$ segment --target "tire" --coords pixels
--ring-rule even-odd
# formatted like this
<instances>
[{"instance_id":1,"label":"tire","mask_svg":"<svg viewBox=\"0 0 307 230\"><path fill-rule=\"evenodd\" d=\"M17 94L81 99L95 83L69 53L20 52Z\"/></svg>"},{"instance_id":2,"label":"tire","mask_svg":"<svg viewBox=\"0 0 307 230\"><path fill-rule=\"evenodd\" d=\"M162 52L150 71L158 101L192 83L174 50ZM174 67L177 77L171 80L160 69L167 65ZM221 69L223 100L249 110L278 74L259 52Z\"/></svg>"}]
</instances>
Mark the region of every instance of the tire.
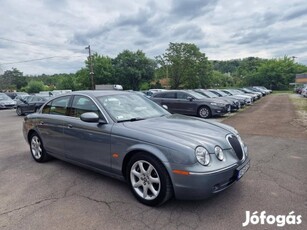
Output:
<instances>
[{"instance_id":1,"label":"tire","mask_svg":"<svg viewBox=\"0 0 307 230\"><path fill-rule=\"evenodd\" d=\"M211 109L207 106L202 106L198 109L198 113L197 115L202 118L210 118L212 116Z\"/></svg>"},{"instance_id":2,"label":"tire","mask_svg":"<svg viewBox=\"0 0 307 230\"><path fill-rule=\"evenodd\" d=\"M32 156L34 160L40 163L48 161L51 158L47 153L43 146L41 139L37 133L33 133L30 138L30 151Z\"/></svg>"},{"instance_id":3,"label":"tire","mask_svg":"<svg viewBox=\"0 0 307 230\"><path fill-rule=\"evenodd\" d=\"M18 116L22 116L23 115L22 111L20 107L17 107L16 110L16 112Z\"/></svg>"},{"instance_id":4,"label":"tire","mask_svg":"<svg viewBox=\"0 0 307 230\"><path fill-rule=\"evenodd\" d=\"M171 180L167 171L162 163L156 158L150 155L143 153L138 153L133 156L127 165L126 171L127 179L133 194L139 202L149 206L158 206L163 204L173 196L173 189L172 185Z\"/></svg>"}]
</instances>

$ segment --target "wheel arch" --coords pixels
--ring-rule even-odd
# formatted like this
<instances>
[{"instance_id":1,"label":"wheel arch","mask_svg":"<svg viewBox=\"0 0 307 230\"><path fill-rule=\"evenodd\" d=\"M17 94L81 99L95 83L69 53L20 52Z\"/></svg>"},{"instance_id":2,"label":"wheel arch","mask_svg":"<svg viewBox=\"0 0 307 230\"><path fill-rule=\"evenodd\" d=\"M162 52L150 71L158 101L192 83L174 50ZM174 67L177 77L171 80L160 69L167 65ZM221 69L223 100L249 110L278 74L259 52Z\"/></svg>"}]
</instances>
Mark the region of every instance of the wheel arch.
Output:
<instances>
[{"instance_id":1,"label":"wheel arch","mask_svg":"<svg viewBox=\"0 0 307 230\"><path fill-rule=\"evenodd\" d=\"M128 149L128 151L123 160L122 167L122 173L125 179L126 179L126 168L131 158L136 154L141 153L145 153L155 158L162 163L168 172L170 174L168 169L165 164L165 162L169 162L169 160L165 154L159 149L155 147L142 144L138 144Z\"/></svg>"},{"instance_id":2,"label":"wheel arch","mask_svg":"<svg viewBox=\"0 0 307 230\"><path fill-rule=\"evenodd\" d=\"M27 135L27 140L29 144L31 140L30 139L33 134L35 133L39 136L40 140L41 138L39 134L36 130L33 129L29 130L29 131Z\"/></svg>"}]
</instances>

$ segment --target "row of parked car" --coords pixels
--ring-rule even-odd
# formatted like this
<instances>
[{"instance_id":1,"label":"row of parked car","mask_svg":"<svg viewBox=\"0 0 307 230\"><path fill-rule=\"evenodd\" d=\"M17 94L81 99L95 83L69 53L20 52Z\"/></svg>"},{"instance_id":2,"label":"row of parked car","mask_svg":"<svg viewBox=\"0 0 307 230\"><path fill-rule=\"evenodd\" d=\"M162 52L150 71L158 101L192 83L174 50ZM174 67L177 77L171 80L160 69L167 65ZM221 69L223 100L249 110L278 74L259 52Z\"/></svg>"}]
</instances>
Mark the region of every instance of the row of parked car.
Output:
<instances>
[{"instance_id":1,"label":"row of parked car","mask_svg":"<svg viewBox=\"0 0 307 230\"><path fill-rule=\"evenodd\" d=\"M71 92L71 90L56 90L54 91L43 91L39 93L31 95L25 92L10 92L0 93L0 109L16 109L16 112L18 116L24 115L32 113L37 112L40 108L46 101L52 97L56 96L63 93Z\"/></svg>"},{"instance_id":2,"label":"row of parked car","mask_svg":"<svg viewBox=\"0 0 307 230\"><path fill-rule=\"evenodd\" d=\"M9 92L7 93L0 93L0 109L16 109L16 112L19 116L31 113L33 113L39 110L39 108L53 95L45 94L40 94L30 95L24 92Z\"/></svg>"},{"instance_id":3,"label":"row of parked car","mask_svg":"<svg viewBox=\"0 0 307 230\"><path fill-rule=\"evenodd\" d=\"M253 102L272 92L264 87L256 86L258 87L248 87L237 89L206 89L184 90L169 90L155 89L143 92L141 92L158 104L168 109L170 113L175 113L196 116L203 118L209 118L215 116L220 116L230 112L234 112L245 106L252 105Z\"/></svg>"},{"instance_id":4,"label":"row of parked car","mask_svg":"<svg viewBox=\"0 0 307 230\"><path fill-rule=\"evenodd\" d=\"M169 112L174 113L197 116L204 118L209 118L215 116L221 116L227 113L237 111L245 106L252 105L253 102L272 92L264 87L256 86L258 87L248 87L237 89L206 89L184 90L176 90L154 89L140 93L144 95L163 107L168 109ZM32 95L22 92L15 92L13 93L0 93L0 108L16 108L16 112L18 116L33 113L39 110L42 105L55 94L43 92L38 94Z\"/></svg>"},{"instance_id":5,"label":"row of parked car","mask_svg":"<svg viewBox=\"0 0 307 230\"><path fill-rule=\"evenodd\" d=\"M307 97L307 84L303 84L305 85L301 85L295 88L294 91L299 94L300 94L305 97Z\"/></svg>"}]
</instances>

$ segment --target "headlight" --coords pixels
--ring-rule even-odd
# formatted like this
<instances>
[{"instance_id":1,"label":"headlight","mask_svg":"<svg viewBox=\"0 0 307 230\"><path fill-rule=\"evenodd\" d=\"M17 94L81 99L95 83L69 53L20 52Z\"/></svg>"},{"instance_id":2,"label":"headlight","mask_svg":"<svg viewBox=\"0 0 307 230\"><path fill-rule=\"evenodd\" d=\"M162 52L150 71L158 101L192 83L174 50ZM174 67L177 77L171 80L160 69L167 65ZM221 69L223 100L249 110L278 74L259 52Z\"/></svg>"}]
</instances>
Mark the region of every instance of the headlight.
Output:
<instances>
[{"instance_id":1,"label":"headlight","mask_svg":"<svg viewBox=\"0 0 307 230\"><path fill-rule=\"evenodd\" d=\"M215 152L216 157L221 161L224 159L224 156L222 148L218 146L216 146L214 150Z\"/></svg>"},{"instance_id":2,"label":"headlight","mask_svg":"<svg viewBox=\"0 0 307 230\"><path fill-rule=\"evenodd\" d=\"M247 156L247 147L244 143L240 136L240 135L237 134L237 138L242 148L242 149Z\"/></svg>"},{"instance_id":3,"label":"headlight","mask_svg":"<svg viewBox=\"0 0 307 230\"><path fill-rule=\"evenodd\" d=\"M219 106L222 107L226 106L226 104L220 103L211 102L210 104L215 106Z\"/></svg>"},{"instance_id":4,"label":"headlight","mask_svg":"<svg viewBox=\"0 0 307 230\"><path fill-rule=\"evenodd\" d=\"M195 150L195 154L197 159L199 163L205 166L207 166L210 162L210 155L208 151L203 147L202 146L198 146Z\"/></svg>"}]
</instances>

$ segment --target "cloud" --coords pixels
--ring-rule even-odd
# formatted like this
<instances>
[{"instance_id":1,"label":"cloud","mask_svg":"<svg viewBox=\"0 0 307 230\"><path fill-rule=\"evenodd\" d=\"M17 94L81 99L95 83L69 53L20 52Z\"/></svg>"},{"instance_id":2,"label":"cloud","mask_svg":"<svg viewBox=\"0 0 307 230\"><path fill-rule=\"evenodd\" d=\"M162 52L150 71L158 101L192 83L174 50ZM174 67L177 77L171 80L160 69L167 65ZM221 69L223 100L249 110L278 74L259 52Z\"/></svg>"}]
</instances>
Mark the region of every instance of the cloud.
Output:
<instances>
[{"instance_id":1,"label":"cloud","mask_svg":"<svg viewBox=\"0 0 307 230\"><path fill-rule=\"evenodd\" d=\"M46 0L41 1L37 0L30 1L24 0L1 1L0 13L3 19L0 23L1 37L8 40L0 40L0 48L1 52L0 67L5 70L14 67L27 74L74 72L84 67L84 61L88 55L84 47L90 44L93 51L103 55L114 57L126 49L134 51L138 49L143 50L149 58L153 58L164 53L170 42L181 42L194 43L211 59L222 59L241 58L247 56L257 56L267 58L271 58L286 54L298 56L298 61L303 61L307 64L306 38L307 30L307 2L303 0L273 0L259 3L259 1L197 0L184 1L176 0L155 1L151 0L133 0L129 1L119 0L106 1L94 0L89 1L73 0L58 1ZM52 56L61 56L57 58L5 66L3 63L14 62Z\"/></svg>"},{"instance_id":2,"label":"cloud","mask_svg":"<svg viewBox=\"0 0 307 230\"><path fill-rule=\"evenodd\" d=\"M186 1L172 0L172 10L169 12L177 18L185 18L192 19L207 13L208 12L212 11L214 9L218 2L218 0L205 0L207 1L201 0L192 0Z\"/></svg>"}]
</instances>

